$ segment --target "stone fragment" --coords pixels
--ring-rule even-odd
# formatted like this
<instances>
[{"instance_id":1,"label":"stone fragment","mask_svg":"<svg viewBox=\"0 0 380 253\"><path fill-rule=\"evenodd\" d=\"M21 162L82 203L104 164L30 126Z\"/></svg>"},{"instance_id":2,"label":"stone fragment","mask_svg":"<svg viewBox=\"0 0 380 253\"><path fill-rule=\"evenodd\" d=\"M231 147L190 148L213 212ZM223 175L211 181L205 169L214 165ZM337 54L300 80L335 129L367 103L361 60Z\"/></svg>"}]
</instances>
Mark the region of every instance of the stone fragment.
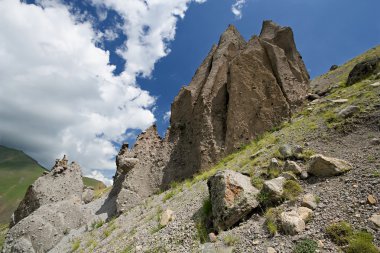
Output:
<instances>
[{"instance_id":1,"label":"stone fragment","mask_svg":"<svg viewBox=\"0 0 380 253\"><path fill-rule=\"evenodd\" d=\"M375 146L376 145L380 145L380 139L378 138L373 138L372 140L371 138L370 144Z\"/></svg>"},{"instance_id":2,"label":"stone fragment","mask_svg":"<svg viewBox=\"0 0 380 253\"><path fill-rule=\"evenodd\" d=\"M166 209L161 215L160 222L160 226L162 226L163 227L168 225L170 221L172 221L174 218L174 211L170 210L171 209Z\"/></svg>"},{"instance_id":3,"label":"stone fragment","mask_svg":"<svg viewBox=\"0 0 380 253\"><path fill-rule=\"evenodd\" d=\"M305 180L306 179L309 177L308 172L305 170L304 169L301 173L300 178Z\"/></svg>"},{"instance_id":4,"label":"stone fragment","mask_svg":"<svg viewBox=\"0 0 380 253\"><path fill-rule=\"evenodd\" d=\"M379 87L380 86L380 82L376 82L371 84L370 85L370 86L375 87Z\"/></svg>"},{"instance_id":5,"label":"stone fragment","mask_svg":"<svg viewBox=\"0 0 380 253\"><path fill-rule=\"evenodd\" d=\"M284 168L285 171L289 171L295 174L296 175L300 175L302 173L302 169L298 164L297 162L287 160L285 163Z\"/></svg>"},{"instance_id":6,"label":"stone fragment","mask_svg":"<svg viewBox=\"0 0 380 253\"><path fill-rule=\"evenodd\" d=\"M270 247L267 248L267 253L276 253L277 252L274 248Z\"/></svg>"},{"instance_id":7,"label":"stone fragment","mask_svg":"<svg viewBox=\"0 0 380 253\"><path fill-rule=\"evenodd\" d=\"M266 193L269 197L271 201L276 201L280 200L283 194L284 190L283 188L286 181L287 180L283 177L279 177L277 178L265 181L263 187L262 191Z\"/></svg>"},{"instance_id":8,"label":"stone fragment","mask_svg":"<svg viewBox=\"0 0 380 253\"><path fill-rule=\"evenodd\" d=\"M343 104L349 101L347 100L349 99L338 99L330 101L337 104Z\"/></svg>"},{"instance_id":9,"label":"stone fragment","mask_svg":"<svg viewBox=\"0 0 380 253\"><path fill-rule=\"evenodd\" d=\"M303 197L301 205L304 207L305 207L309 208L313 210L317 208L317 205L316 196L312 194L308 193L309 194L305 194Z\"/></svg>"},{"instance_id":10,"label":"stone fragment","mask_svg":"<svg viewBox=\"0 0 380 253\"><path fill-rule=\"evenodd\" d=\"M376 198L372 195L368 195L367 200L369 204L374 205L378 202L377 201Z\"/></svg>"},{"instance_id":11,"label":"stone fragment","mask_svg":"<svg viewBox=\"0 0 380 253\"><path fill-rule=\"evenodd\" d=\"M82 201L86 204L91 202L94 198L94 190L90 188L86 187L85 187L82 194Z\"/></svg>"},{"instance_id":12,"label":"stone fragment","mask_svg":"<svg viewBox=\"0 0 380 253\"><path fill-rule=\"evenodd\" d=\"M255 208L259 205L259 203L256 198L259 193L259 190L252 186L250 178L240 173L229 170L219 171L209 179L207 183L209 191L212 206L212 210L214 221L214 226L218 231L230 228L247 215Z\"/></svg>"},{"instance_id":13,"label":"stone fragment","mask_svg":"<svg viewBox=\"0 0 380 253\"><path fill-rule=\"evenodd\" d=\"M378 227L380 227L380 214L375 214L371 216L370 221Z\"/></svg>"},{"instance_id":14,"label":"stone fragment","mask_svg":"<svg viewBox=\"0 0 380 253\"><path fill-rule=\"evenodd\" d=\"M312 174L319 177L329 177L339 175L344 173L348 171L352 168L352 165L345 161L340 159L328 157L326 157L320 154L318 154L311 157L311 161L309 165L308 173Z\"/></svg>"},{"instance_id":15,"label":"stone fragment","mask_svg":"<svg viewBox=\"0 0 380 253\"><path fill-rule=\"evenodd\" d=\"M360 107L356 106L353 106L351 105L347 107L338 112L338 116L344 118L352 117L354 114L360 111Z\"/></svg>"},{"instance_id":16,"label":"stone fragment","mask_svg":"<svg viewBox=\"0 0 380 253\"><path fill-rule=\"evenodd\" d=\"M293 235L295 235L305 230L305 223L303 219L299 216L298 212L294 211L289 211L291 212L282 212L280 215L280 219L282 231L286 234Z\"/></svg>"},{"instance_id":17,"label":"stone fragment","mask_svg":"<svg viewBox=\"0 0 380 253\"><path fill-rule=\"evenodd\" d=\"M208 234L210 242L216 242L217 240L217 235L216 237L215 233L210 233Z\"/></svg>"},{"instance_id":18,"label":"stone fragment","mask_svg":"<svg viewBox=\"0 0 380 253\"><path fill-rule=\"evenodd\" d=\"M302 220L306 222L310 220L312 216L313 212L314 211L306 207L298 207L297 212L299 216Z\"/></svg>"}]
</instances>

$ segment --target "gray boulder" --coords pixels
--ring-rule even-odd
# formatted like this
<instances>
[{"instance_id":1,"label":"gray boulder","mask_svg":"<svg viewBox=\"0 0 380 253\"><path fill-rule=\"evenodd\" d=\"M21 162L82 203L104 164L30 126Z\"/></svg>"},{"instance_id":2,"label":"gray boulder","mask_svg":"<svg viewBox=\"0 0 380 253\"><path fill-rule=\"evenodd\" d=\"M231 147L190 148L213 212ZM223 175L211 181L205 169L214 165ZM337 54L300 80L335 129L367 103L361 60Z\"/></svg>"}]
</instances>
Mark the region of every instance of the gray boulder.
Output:
<instances>
[{"instance_id":1,"label":"gray boulder","mask_svg":"<svg viewBox=\"0 0 380 253\"><path fill-rule=\"evenodd\" d=\"M312 155L311 160L309 166L308 172L313 175L320 177L329 177L342 174L348 171L352 168L351 164L343 160L335 158L327 157L324 156L320 154L318 154L313 156Z\"/></svg>"},{"instance_id":2,"label":"gray boulder","mask_svg":"<svg viewBox=\"0 0 380 253\"><path fill-rule=\"evenodd\" d=\"M309 208L313 210L317 208L317 205L316 196L312 194L308 193L309 194L305 194L303 197L301 205L304 207L305 207Z\"/></svg>"},{"instance_id":3,"label":"gray boulder","mask_svg":"<svg viewBox=\"0 0 380 253\"><path fill-rule=\"evenodd\" d=\"M207 181L212 207L212 212L214 220L214 227L218 230L224 230L229 228L236 224L239 221L244 218L255 208L259 205L259 203L256 198L260 191L251 185L251 181L249 177L237 172L227 170L225 171L218 171L216 174L209 178L208 183Z\"/></svg>"},{"instance_id":4,"label":"gray boulder","mask_svg":"<svg viewBox=\"0 0 380 253\"><path fill-rule=\"evenodd\" d=\"M286 181L287 180L283 177L279 177L277 178L265 181L263 186L262 190L268 197L270 201L276 201L280 200L283 194L284 190L284 185Z\"/></svg>"},{"instance_id":5,"label":"gray boulder","mask_svg":"<svg viewBox=\"0 0 380 253\"><path fill-rule=\"evenodd\" d=\"M300 175L302 172L302 168L298 165L299 164L293 161L286 161L284 167L284 171L289 171L295 174L296 175Z\"/></svg>"},{"instance_id":6,"label":"gray boulder","mask_svg":"<svg viewBox=\"0 0 380 253\"><path fill-rule=\"evenodd\" d=\"M28 189L23 200L20 203L13 215L12 220L10 225L11 227L18 223L21 220L29 215L40 207L44 205L70 199L82 199L83 184L80 166L74 162L69 165L65 155L62 160L57 160L55 165L49 173L38 178Z\"/></svg>"},{"instance_id":7,"label":"gray boulder","mask_svg":"<svg viewBox=\"0 0 380 253\"><path fill-rule=\"evenodd\" d=\"M360 107L356 106L351 106L353 105L349 106L345 108L338 112L338 116L344 118L352 117L354 114L360 111Z\"/></svg>"},{"instance_id":8,"label":"gray boulder","mask_svg":"<svg viewBox=\"0 0 380 253\"><path fill-rule=\"evenodd\" d=\"M284 233L285 234L294 235L299 233L305 230L305 222L299 214L298 212L293 210L294 211L286 212L282 212L280 215L281 228Z\"/></svg>"}]
</instances>

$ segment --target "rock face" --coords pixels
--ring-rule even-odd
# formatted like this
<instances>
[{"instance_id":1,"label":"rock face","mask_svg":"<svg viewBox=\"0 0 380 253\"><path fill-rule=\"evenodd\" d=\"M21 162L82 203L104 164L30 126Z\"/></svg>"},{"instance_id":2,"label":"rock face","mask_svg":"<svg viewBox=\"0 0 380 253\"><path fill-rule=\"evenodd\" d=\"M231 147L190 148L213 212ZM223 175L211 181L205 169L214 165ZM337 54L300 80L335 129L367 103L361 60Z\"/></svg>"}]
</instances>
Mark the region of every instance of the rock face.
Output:
<instances>
[{"instance_id":1,"label":"rock face","mask_svg":"<svg viewBox=\"0 0 380 253\"><path fill-rule=\"evenodd\" d=\"M61 160L57 160L55 165L52 169L51 172L39 178L29 187L25 196L14 213L12 219L10 226L13 226L39 208L44 205L74 198L81 200L82 196L83 184L80 166L74 162L69 165L66 156Z\"/></svg>"},{"instance_id":2,"label":"rock face","mask_svg":"<svg viewBox=\"0 0 380 253\"><path fill-rule=\"evenodd\" d=\"M143 199L158 191L163 185L163 170L169 159L170 149L170 144L161 139L157 132L156 126L152 126L144 132L138 136L137 140L132 150L129 149L127 144L122 147L116 159L117 169L114 186L110 195L116 195L117 197L116 202L117 212L121 212L137 204Z\"/></svg>"},{"instance_id":3,"label":"rock face","mask_svg":"<svg viewBox=\"0 0 380 253\"><path fill-rule=\"evenodd\" d=\"M219 171L207 181L212 207L212 212L214 219L214 227L219 230L224 230L231 227L251 212L255 208L259 205L259 203L256 198L259 193L259 190L252 186L249 177L237 172L228 170L224 171Z\"/></svg>"},{"instance_id":4,"label":"rock face","mask_svg":"<svg viewBox=\"0 0 380 253\"><path fill-rule=\"evenodd\" d=\"M265 21L260 36L254 36L247 42L232 25L221 35L218 45L214 45L206 58L196 72L190 84L182 88L172 104L170 127L164 140L159 137L154 126L139 136L132 150L124 146L117 159L118 170L116 174L116 189L113 193L118 195L118 210L121 211L138 203L141 199L167 187L173 181L178 181L190 177L199 171L207 169L221 158L234 151L264 132L278 125L285 120L289 120L291 115L303 102L308 94L309 76L301 57L296 48L292 30L288 27L281 27L270 21Z\"/></svg>"},{"instance_id":5,"label":"rock face","mask_svg":"<svg viewBox=\"0 0 380 253\"><path fill-rule=\"evenodd\" d=\"M337 175L342 174L347 171L351 169L351 165L347 162L343 160L335 158L326 157L322 155L318 154L311 157L311 159L310 166L308 172L316 176L323 177L328 177Z\"/></svg>"}]
</instances>

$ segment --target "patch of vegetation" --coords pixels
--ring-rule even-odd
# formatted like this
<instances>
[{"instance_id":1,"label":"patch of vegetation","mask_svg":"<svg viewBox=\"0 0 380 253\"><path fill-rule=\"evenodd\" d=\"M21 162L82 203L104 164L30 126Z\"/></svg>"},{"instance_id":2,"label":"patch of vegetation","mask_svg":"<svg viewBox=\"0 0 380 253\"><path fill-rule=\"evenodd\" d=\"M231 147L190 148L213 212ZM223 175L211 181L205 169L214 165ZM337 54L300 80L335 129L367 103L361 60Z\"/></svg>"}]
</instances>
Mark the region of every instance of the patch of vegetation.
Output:
<instances>
[{"instance_id":1,"label":"patch of vegetation","mask_svg":"<svg viewBox=\"0 0 380 253\"><path fill-rule=\"evenodd\" d=\"M351 225L343 221L338 223L333 224L327 227L326 232L327 234L334 243L340 246L344 246L343 251L347 253L379 253L379 251L373 243L373 236L369 233L365 231L357 231L352 228Z\"/></svg>"},{"instance_id":2,"label":"patch of vegetation","mask_svg":"<svg viewBox=\"0 0 380 253\"><path fill-rule=\"evenodd\" d=\"M72 243L72 247L71 248L72 252L74 252L78 250L80 246L80 240L78 239L76 240Z\"/></svg>"},{"instance_id":3,"label":"patch of vegetation","mask_svg":"<svg viewBox=\"0 0 380 253\"><path fill-rule=\"evenodd\" d=\"M91 226L93 230L94 229L97 229L103 226L105 222L103 220L100 220L92 222Z\"/></svg>"},{"instance_id":4,"label":"patch of vegetation","mask_svg":"<svg viewBox=\"0 0 380 253\"><path fill-rule=\"evenodd\" d=\"M374 171L372 174L373 177L380 177L380 171Z\"/></svg>"},{"instance_id":5,"label":"patch of vegetation","mask_svg":"<svg viewBox=\"0 0 380 253\"><path fill-rule=\"evenodd\" d=\"M297 242L296 246L294 250L294 253L315 253L318 248L318 244L314 240L308 239L304 239L298 242Z\"/></svg>"},{"instance_id":6,"label":"patch of vegetation","mask_svg":"<svg viewBox=\"0 0 380 253\"><path fill-rule=\"evenodd\" d=\"M284 199L293 201L294 200L303 192L303 190L301 186L298 182L291 180L287 180L284 185L284 189L283 196Z\"/></svg>"},{"instance_id":7,"label":"patch of vegetation","mask_svg":"<svg viewBox=\"0 0 380 253\"><path fill-rule=\"evenodd\" d=\"M226 235L223 239L224 244L228 246L232 246L236 244L239 240L240 239L236 236L231 234L227 234L229 235Z\"/></svg>"},{"instance_id":8,"label":"patch of vegetation","mask_svg":"<svg viewBox=\"0 0 380 253\"><path fill-rule=\"evenodd\" d=\"M2 249L5 239L6 234L8 230L8 225L2 224L0 224L0 250Z\"/></svg>"},{"instance_id":9,"label":"patch of vegetation","mask_svg":"<svg viewBox=\"0 0 380 253\"><path fill-rule=\"evenodd\" d=\"M156 216L157 226L152 228L150 232L152 233L150 234L154 234L161 230L161 229L165 227L166 226L161 226L160 222L161 216L163 212L163 210L161 206L157 207L156 213L155 218Z\"/></svg>"},{"instance_id":10,"label":"patch of vegetation","mask_svg":"<svg viewBox=\"0 0 380 253\"><path fill-rule=\"evenodd\" d=\"M128 245L126 248L125 247L121 253L133 253L134 252L133 247L133 245Z\"/></svg>"},{"instance_id":11,"label":"patch of vegetation","mask_svg":"<svg viewBox=\"0 0 380 253\"><path fill-rule=\"evenodd\" d=\"M266 191L261 190L257 197L257 199L259 202L261 207L265 209L266 208L270 206L271 206L271 205L273 201L272 202L272 197L270 193Z\"/></svg>"},{"instance_id":12,"label":"patch of vegetation","mask_svg":"<svg viewBox=\"0 0 380 253\"><path fill-rule=\"evenodd\" d=\"M278 227L279 217L283 210L280 208L270 208L266 211L265 216L266 220L264 224L267 230L271 236L273 236L277 234L279 228Z\"/></svg>"},{"instance_id":13,"label":"patch of vegetation","mask_svg":"<svg viewBox=\"0 0 380 253\"><path fill-rule=\"evenodd\" d=\"M260 177L254 176L252 177L251 178L251 182L254 187L260 190L263 188L264 183L264 179Z\"/></svg>"},{"instance_id":14,"label":"patch of vegetation","mask_svg":"<svg viewBox=\"0 0 380 253\"><path fill-rule=\"evenodd\" d=\"M144 252L147 253L164 253L168 252L166 248L163 246L157 246L153 248L146 251Z\"/></svg>"},{"instance_id":15,"label":"patch of vegetation","mask_svg":"<svg viewBox=\"0 0 380 253\"><path fill-rule=\"evenodd\" d=\"M267 173L268 179L272 179L277 178L280 174L281 172L279 168L272 168L268 167Z\"/></svg>"},{"instance_id":16,"label":"patch of vegetation","mask_svg":"<svg viewBox=\"0 0 380 253\"><path fill-rule=\"evenodd\" d=\"M116 225L112 223L112 220L111 222L107 228L107 230L106 228L103 232L104 238L106 238L111 235L112 232L116 229Z\"/></svg>"},{"instance_id":17,"label":"patch of vegetation","mask_svg":"<svg viewBox=\"0 0 380 253\"><path fill-rule=\"evenodd\" d=\"M196 221L197 236L200 242L203 243L207 242L209 239L208 234L213 231L212 230L212 207L211 200L208 198L203 201L202 209L201 207L198 217L199 216Z\"/></svg>"},{"instance_id":18,"label":"patch of vegetation","mask_svg":"<svg viewBox=\"0 0 380 253\"><path fill-rule=\"evenodd\" d=\"M174 190L169 190L164 196L163 198L163 202L165 202L170 199L175 195L175 191Z\"/></svg>"}]
</instances>

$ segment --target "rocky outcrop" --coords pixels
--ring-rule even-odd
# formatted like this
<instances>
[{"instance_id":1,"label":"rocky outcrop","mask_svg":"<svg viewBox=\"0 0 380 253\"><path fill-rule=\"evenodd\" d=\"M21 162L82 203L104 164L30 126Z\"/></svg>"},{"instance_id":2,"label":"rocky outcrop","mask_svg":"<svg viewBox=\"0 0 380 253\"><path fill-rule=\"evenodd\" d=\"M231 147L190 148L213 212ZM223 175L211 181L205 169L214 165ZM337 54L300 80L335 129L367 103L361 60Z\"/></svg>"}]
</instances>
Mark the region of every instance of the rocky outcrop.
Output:
<instances>
[{"instance_id":1,"label":"rocky outcrop","mask_svg":"<svg viewBox=\"0 0 380 253\"><path fill-rule=\"evenodd\" d=\"M190 84L182 88L172 104L170 127L164 140L159 137L154 126L139 136L132 150L124 145L117 158L117 169L114 194L118 195L117 205L120 212L160 189L164 189L173 181L179 181L192 176L199 171L207 169L221 158L239 148L264 132L278 125L285 120L289 120L292 114L304 101L308 93L309 76L301 57L296 48L292 30L288 27L281 27L270 21L265 21L260 36L254 36L247 43L232 24L221 36L218 45L214 45L194 76Z\"/></svg>"},{"instance_id":2,"label":"rocky outcrop","mask_svg":"<svg viewBox=\"0 0 380 253\"><path fill-rule=\"evenodd\" d=\"M49 173L38 178L28 189L23 200L22 200L12 217L10 226L13 226L39 208L44 205L70 199L82 199L83 184L80 166L74 162L69 165L66 156L61 160L57 160L55 165Z\"/></svg>"},{"instance_id":3,"label":"rocky outcrop","mask_svg":"<svg viewBox=\"0 0 380 253\"><path fill-rule=\"evenodd\" d=\"M351 85L360 81L363 80L371 75L376 73L378 70L380 73L380 57L375 58L363 61L355 65L351 72L349 74L347 81L347 85Z\"/></svg>"},{"instance_id":4,"label":"rocky outcrop","mask_svg":"<svg viewBox=\"0 0 380 253\"><path fill-rule=\"evenodd\" d=\"M259 205L257 198L259 191L254 187L251 184L250 178L240 173L229 170L219 171L207 181L212 207L212 212L214 219L214 227L219 230L224 230L231 227L243 218L247 216L251 211Z\"/></svg>"},{"instance_id":5,"label":"rocky outcrop","mask_svg":"<svg viewBox=\"0 0 380 253\"><path fill-rule=\"evenodd\" d=\"M156 126L152 126L144 132L139 135L133 148L134 149L129 149L128 143L124 145L116 158L117 169L114 186L110 194L116 196L116 204L117 212L121 212L137 204L143 199L160 190L163 185L163 171L168 162L170 153L170 144L162 139L157 132Z\"/></svg>"}]
</instances>

